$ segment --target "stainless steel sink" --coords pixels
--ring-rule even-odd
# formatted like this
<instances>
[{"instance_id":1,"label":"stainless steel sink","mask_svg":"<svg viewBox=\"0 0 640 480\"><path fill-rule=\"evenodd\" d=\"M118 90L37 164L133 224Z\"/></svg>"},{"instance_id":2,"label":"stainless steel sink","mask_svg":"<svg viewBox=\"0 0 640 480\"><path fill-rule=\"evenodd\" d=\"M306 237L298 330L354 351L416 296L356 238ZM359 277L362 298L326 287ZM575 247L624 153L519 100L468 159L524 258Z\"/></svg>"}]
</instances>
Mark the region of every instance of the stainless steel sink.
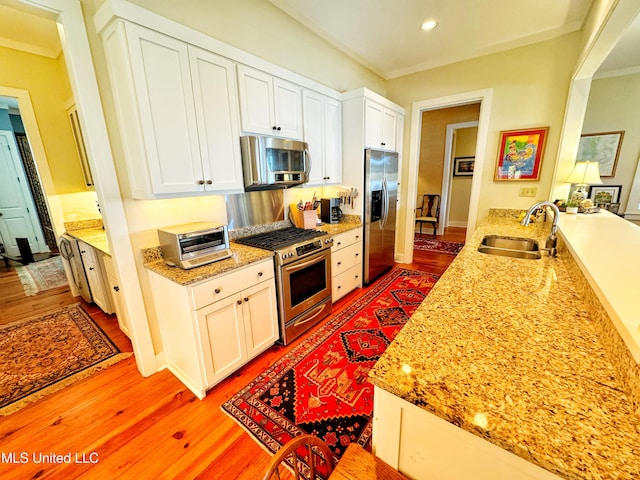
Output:
<instances>
[{"instance_id":1,"label":"stainless steel sink","mask_svg":"<svg viewBox=\"0 0 640 480\"><path fill-rule=\"evenodd\" d=\"M525 259L541 259L541 252L537 241L529 238L511 237L495 235L487 235L482 240L478 248L479 252L488 254Z\"/></svg>"}]
</instances>

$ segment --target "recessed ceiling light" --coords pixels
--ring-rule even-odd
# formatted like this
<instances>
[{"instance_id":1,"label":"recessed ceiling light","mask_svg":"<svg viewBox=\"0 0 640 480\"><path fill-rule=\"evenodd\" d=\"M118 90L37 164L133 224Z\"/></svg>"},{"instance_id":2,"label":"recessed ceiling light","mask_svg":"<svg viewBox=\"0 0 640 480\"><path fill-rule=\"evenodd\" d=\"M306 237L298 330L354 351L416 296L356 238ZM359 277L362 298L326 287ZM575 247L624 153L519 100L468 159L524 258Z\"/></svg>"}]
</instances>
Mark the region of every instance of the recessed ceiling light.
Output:
<instances>
[{"instance_id":1,"label":"recessed ceiling light","mask_svg":"<svg viewBox=\"0 0 640 480\"><path fill-rule=\"evenodd\" d=\"M427 31L432 30L437 26L437 22L434 20L428 20L421 25L421 29Z\"/></svg>"}]
</instances>

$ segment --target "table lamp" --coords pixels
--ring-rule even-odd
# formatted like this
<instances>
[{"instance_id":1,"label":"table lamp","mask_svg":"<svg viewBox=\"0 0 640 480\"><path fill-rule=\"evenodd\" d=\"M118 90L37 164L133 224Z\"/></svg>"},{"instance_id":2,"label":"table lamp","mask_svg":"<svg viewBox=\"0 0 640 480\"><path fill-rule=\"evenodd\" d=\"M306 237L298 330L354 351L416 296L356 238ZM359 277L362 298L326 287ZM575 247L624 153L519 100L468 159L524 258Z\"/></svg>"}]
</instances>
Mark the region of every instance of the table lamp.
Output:
<instances>
[{"instance_id":1,"label":"table lamp","mask_svg":"<svg viewBox=\"0 0 640 480\"><path fill-rule=\"evenodd\" d=\"M579 161L575 163L573 170L566 181L569 183L576 184L576 190L572 193L571 198L579 202L587 198L586 186L594 184L602 184L603 182L600 178L598 162Z\"/></svg>"}]
</instances>

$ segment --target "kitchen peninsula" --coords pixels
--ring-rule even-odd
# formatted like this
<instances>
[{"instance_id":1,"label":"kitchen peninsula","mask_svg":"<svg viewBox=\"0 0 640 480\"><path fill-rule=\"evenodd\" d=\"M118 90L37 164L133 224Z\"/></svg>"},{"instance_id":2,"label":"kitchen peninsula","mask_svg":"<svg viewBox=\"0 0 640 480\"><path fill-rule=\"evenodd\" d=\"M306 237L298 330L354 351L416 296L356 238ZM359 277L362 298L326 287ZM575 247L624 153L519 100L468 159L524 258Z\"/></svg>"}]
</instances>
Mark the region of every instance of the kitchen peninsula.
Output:
<instances>
[{"instance_id":1,"label":"kitchen peninsula","mask_svg":"<svg viewBox=\"0 0 640 480\"><path fill-rule=\"evenodd\" d=\"M640 431L635 382L627 352L616 351L615 330L606 329L611 320L597 310L599 277L590 278L591 290L577 276L576 265L589 265L589 256L602 251L593 230L627 228L624 221L608 213L576 216L560 215L560 257L529 260L483 254L476 250L484 235L491 234L535 238L543 245L549 230L549 222L522 227L517 220L518 211L493 210L369 374L376 388L374 412L374 453L412 478L456 479L469 478L548 478L591 479L640 477ZM592 237L592 252L586 251L584 237ZM613 300L610 314L622 311ZM633 230L630 235L637 241L640 233Z\"/></svg>"}]
</instances>

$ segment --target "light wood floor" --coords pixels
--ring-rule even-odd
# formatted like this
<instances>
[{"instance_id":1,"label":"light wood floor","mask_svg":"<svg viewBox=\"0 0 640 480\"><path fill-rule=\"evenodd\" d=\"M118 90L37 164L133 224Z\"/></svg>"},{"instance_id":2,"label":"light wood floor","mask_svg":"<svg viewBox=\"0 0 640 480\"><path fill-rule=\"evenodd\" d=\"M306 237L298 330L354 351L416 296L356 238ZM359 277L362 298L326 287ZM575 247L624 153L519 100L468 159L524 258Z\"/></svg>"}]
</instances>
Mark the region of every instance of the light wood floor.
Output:
<instances>
[{"instance_id":1,"label":"light wood floor","mask_svg":"<svg viewBox=\"0 0 640 480\"><path fill-rule=\"evenodd\" d=\"M294 342L287 347L275 346L212 389L201 402L171 374L165 370L145 379L139 374L133 356L85 380L78 382L7 417L0 417L0 479L50 478L55 479L222 479L259 479L271 456L221 410L219 406L299 342ZM0 318L24 318L77 301L64 287L33 297L24 297L16 273L2 265L0 271ZM103 314L96 306L83 305L123 351L131 350L131 345L119 330L114 317ZM402 267L442 273L453 259L453 255L421 253L414 258L414 263ZM365 293L367 289L359 289L335 304L334 309L336 313ZM464 241L464 229L447 229L444 236L437 238L453 241ZM46 461L48 456L70 454L70 463ZM15 454L15 463L9 463L9 454Z\"/></svg>"}]
</instances>

